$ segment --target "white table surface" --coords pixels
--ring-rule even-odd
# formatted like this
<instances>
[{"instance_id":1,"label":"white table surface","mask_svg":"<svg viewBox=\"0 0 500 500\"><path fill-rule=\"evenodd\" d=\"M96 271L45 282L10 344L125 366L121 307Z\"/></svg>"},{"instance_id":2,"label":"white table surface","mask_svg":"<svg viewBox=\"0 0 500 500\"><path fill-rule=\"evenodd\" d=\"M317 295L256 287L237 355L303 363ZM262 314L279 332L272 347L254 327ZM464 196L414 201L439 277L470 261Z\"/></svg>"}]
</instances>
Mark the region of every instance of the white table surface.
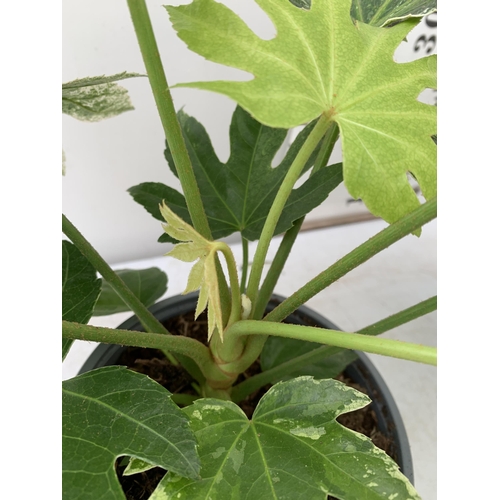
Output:
<instances>
[{"instance_id":1,"label":"white table surface","mask_svg":"<svg viewBox=\"0 0 500 500\"><path fill-rule=\"evenodd\" d=\"M411 234L350 273L310 300L307 305L330 320L344 330L353 332L436 294L436 237L437 223L434 221L424 226L420 239ZM437 496L437 456L436 452L437 428L437 373L435 367L376 355L368 355L384 378L396 402L404 422L410 443L415 473L415 485L423 500L435 500ZM294 248L275 290L280 295L287 296L338 259L386 226L383 221L375 220L366 222L305 232L299 234ZM167 273L169 281L165 298L181 293L185 288L190 266L169 257L160 257L123 263L112 267L116 269L158 267ZM437 346L437 316L435 312L384 334L384 337ZM96 343L76 341L63 364L63 380L75 376ZM132 313L120 313L115 315L91 318L90 325L116 327ZM268 261L279 247L280 237L272 240ZM237 262L241 264L241 245L232 245ZM250 256L256 245L250 244Z\"/></svg>"}]
</instances>

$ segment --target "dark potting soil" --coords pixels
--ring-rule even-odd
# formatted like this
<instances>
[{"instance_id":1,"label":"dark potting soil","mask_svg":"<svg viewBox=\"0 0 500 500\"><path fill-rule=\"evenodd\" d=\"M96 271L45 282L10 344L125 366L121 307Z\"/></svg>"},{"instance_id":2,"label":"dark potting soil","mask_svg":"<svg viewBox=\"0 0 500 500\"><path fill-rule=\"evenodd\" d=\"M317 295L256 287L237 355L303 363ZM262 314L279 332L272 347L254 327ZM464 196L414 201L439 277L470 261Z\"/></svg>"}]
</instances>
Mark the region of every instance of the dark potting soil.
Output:
<instances>
[{"instance_id":1,"label":"dark potting soil","mask_svg":"<svg viewBox=\"0 0 500 500\"><path fill-rule=\"evenodd\" d=\"M173 394L185 394L198 395L192 385L194 381L190 375L180 366L176 367L172 365L161 351L153 349L129 347L124 350L117 364L126 366L135 371L145 374L169 390ZM374 444L396 460L392 440L383 434L378 427L377 417L370 404L366 407L340 416L336 420L346 427L370 437ZM116 468L118 476L127 500L147 500L167 471L157 467L145 472L127 476L122 475L126 465L117 462ZM172 334L187 336L194 338L207 345L207 324L205 312L194 323L192 315L183 315L167 321L163 324ZM258 402L271 386L271 383L259 389L238 404L250 419ZM260 364L258 359L246 372L238 377L237 384L252 376L261 372ZM367 390L355 383L344 374L340 374L337 379L365 394ZM337 500L329 495L328 500Z\"/></svg>"}]
</instances>

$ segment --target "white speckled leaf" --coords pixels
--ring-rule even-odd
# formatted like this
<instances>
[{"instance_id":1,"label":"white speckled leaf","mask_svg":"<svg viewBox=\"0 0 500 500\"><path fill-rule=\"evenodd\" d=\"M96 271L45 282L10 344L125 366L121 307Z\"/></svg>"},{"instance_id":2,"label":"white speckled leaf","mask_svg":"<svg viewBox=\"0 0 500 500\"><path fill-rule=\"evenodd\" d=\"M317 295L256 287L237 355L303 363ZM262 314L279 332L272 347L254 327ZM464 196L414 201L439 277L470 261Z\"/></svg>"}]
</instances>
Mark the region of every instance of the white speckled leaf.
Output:
<instances>
[{"instance_id":1,"label":"white speckled leaf","mask_svg":"<svg viewBox=\"0 0 500 500\"><path fill-rule=\"evenodd\" d=\"M389 25L411 17L421 18L437 10L437 0L353 0L351 10L351 15L353 18L375 26L380 26Z\"/></svg>"},{"instance_id":2,"label":"white speckled leaf","mask_svg":"<svg viewBox=\"0 0 500 500\"><path fill-rule=\"evenodd\" d=\"M134 109L130 100L127 89L116 84L115 82L121 80L134 77L145 76L140 74L123 72L115 75L109 76L88 77L71 81L62 85L62 112L82 121L86 121L93 122L118 115L124 112Z\"/></svg>"},{"instance_id":3,"label":"white speckled leaf","mask_svg":"<svg viewBox=\"0 0 500 500\"><path fill-rule=\"evenodd\" d=\"M368 397L333 379L317 380L306 376L275 385L261 400L250 422L238 406L231 402L209 399L198 400L184 411L191 417L191 426L197 438L202 466L200 481L192 481L169 472L163 479L150 500L183 499L227 499L244 500L265 499L325 500L328 493L342 500L419 499L418 495L407 479L400 473L397 465L383 452L374 446L368 438L347 429L335 421L339 415L366 406L369 402Z\"/></svg>"},{"instance_id":4,"label":"white speckled leaf","mask_svg":"<svg viewBox=\"0 0 500 500\"><path fill-rule=\"evenodd\" d=\"M351 14L352 18L375 26L391 25L405 19L412 17L421 18L437 10L437 0L353 0L351 8ZM289 0L294 6L304 9L309 10L311 6L311 0Z\"/></svg>"},{"instance_id":5,"label":"white speckled leaf","mask_svg":"<svg viewBox=\"0 0 500 500\"><path fill-rule=\"evenodd\" d=\"M170 470L176 470L178 474L194 478L198 477L199 461L196 451L196 442L185 415L170 399L170 392L144 375L128 370L124 367L113 366L95 370L63 382L63 500L125 500L115 469L115 460L121 456L131 456Z\"/></svg>"}]
</instances>

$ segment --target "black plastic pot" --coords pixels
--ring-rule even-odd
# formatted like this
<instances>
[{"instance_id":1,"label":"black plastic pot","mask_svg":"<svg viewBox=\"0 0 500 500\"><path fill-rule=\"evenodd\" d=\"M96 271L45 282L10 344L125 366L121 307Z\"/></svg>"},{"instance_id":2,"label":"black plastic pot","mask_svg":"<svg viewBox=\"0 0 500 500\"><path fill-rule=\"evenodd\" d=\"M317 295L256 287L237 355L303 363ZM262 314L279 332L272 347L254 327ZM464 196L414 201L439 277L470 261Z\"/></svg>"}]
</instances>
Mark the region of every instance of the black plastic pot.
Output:
<instances>
[{"instance_id":1,"label":"black plastic pot","mask_svg":"<svg viewBox=\"0 0 500 500\"><path fill-rule=\"evenodd\" d=\"M367 390L377 417L379 430L394 443L394 457L402 472L413 485L414 481L413 469L410 448L403 422L394 400L386 384L374 366L363 353L357 351L358 359L349 365L344 372L346 376ZM195 310L198 294L193 293L183 296L177 296L163 300L154 305L150 309L157 319L162 322ZM80 374L96 368L112 365L116 363L125 347L117 345L100 344L89 357L80 370ZM287 322L309 326L314 325L339 331L338 327L322 316L305 306L302 306L288 318ZM136 316L133 316L117 327L121 329L136 330L141 331L143 328ZM271 310L284 299L274 294L267 308Z\"/></svg>"}]
</instances>

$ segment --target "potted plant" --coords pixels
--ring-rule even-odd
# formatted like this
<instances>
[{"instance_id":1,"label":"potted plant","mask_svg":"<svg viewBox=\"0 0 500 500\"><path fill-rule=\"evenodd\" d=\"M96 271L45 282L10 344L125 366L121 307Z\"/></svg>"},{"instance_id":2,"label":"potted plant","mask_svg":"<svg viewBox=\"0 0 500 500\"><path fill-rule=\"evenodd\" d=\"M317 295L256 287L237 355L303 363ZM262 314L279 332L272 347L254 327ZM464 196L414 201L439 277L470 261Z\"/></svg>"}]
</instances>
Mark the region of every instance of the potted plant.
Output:
<instances>
[{"instance_id":1,"label":"potted plant","mask_svg":"<svg viewBox=\"0 0 500 500\"><path fill-rule=\"evenodd\" d=\"M166 158L182 185L183 194L155 182L131 187L130 194L164 225L161 240L175 243L170 256L193 264L185 292L199 291L195 316L207 311L207 343L185 336L172 335L148 308L165 290L165 276L156 270L114 272L73 224L63 214L63 230L69 241L63 241L63 360L74 339L161 349L173 365L181 366L193 377L195 394L177 398L147 377L116 365L96 369L63 382L63 494L67 499L124 498L114 467L118 457L128 457L125 474L132 475L158 466L168 471L150 498L280 498L399 499L420 497L395 463L368 439L338 424L337 416L370 403L364 395L331 378L297 377L275 384L260 401L250 421L235 403L242 397L237 378L259 359L268 339L285 339L278 349L292 341L321 343L307 361L345 356L347 348L436 365L435 348L375 337L379 334L436 309L435 296L356 333L283 322L292 313L339 278L408 234L420 235L421 227L436 217L436 107L416 101L422 90L436 87L436 59L434 55L401 65L394 62L392 53L423 15L435 10L435 1L394 4L320 0L263 0L257 1L276 26L278 36L265 42L256 36L231 10L213 0L195 0L187 5L167 8L175 30L188 47L211 60L251 72L255 79L245 82L198 82L185 85L227 94L238 103L231 125L231 157L225 165L216 158L205 130L195 119L174 108L144 0L128 0L128 5L167 140ZM266 312L268 303L306 214L343 181L353 198L361 198L370 211L391 224ZM83 79L63 85L63 110L79 118L96 120L131 108L125 92L114 82L137 74ZM127 309L134 311L144 331L94 327L86 324L96 311ZM239 231L243 242L258 240L251 267L247 253L241 276L230 247L219 239ZM306 124L278 167L271 169L271 162L289 128ZM272 236L285 233L269 271L264 275L264 263ZM327 165L335 141L342 141L343 164ZM288 374L296 373L304 358L300 350L291 357ZM411 175L418 183L426 201L421 204L408 180ZM259 378L253 389L274 381L277 375ZM153 287L135 287L137 281L153 283ZM295 188L302 175L308 179Z\"/></svg>"}]
</instances>

